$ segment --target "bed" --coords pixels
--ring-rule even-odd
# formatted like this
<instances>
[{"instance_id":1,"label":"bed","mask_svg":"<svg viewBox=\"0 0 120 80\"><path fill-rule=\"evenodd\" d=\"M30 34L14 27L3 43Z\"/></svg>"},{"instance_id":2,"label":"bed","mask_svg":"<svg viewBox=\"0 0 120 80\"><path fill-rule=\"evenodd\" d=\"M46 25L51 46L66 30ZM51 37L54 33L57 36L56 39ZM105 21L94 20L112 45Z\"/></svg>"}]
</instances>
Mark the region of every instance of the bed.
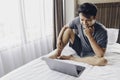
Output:
<instances>
[{"instance_id":1,"label":"bed","mask_svg":"<svg viewBox=\"0 0 120 80\"><path fill-rule=\"evenodd\" d=\"M47 55L46 55L34 60L27 64L9 73L1 78L0 79L1 80L120 80L120 75L119 77L120 71L120 44L115 41L117 41L117 37L115 37L115 38L111 40L111 35L113 36L118 35L118 29L108 29L109 36L108 34L109 43L108 43L106 52L105 57L108 61L108 64L105 66L94 66L84 63L80 62L76 62L68 60L61 60L64 62L70 63L78 65L82 65L82 66L86 67L86 68L82 74L78 77L71 76L66 74L51 70L47 65L41 58L44 57L46 57L52 54L54 51ZM76 52L70 48L71 47L66 46L63 51L62 54L67 54L65 53L73 54ZM113 32L117 32L116 33L112 34Z\"/></svg>"}]
</instances>

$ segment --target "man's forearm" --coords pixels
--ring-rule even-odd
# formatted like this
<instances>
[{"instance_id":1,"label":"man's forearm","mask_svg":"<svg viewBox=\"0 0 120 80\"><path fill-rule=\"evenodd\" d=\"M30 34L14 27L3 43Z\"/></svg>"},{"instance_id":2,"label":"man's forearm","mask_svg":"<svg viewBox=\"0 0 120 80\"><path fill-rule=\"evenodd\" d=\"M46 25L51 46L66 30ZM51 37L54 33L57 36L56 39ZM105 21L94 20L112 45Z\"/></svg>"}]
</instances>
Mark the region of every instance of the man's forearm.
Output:
<instances>
[{"instance_id":1,"label":"man's forearm","mask_svg":"<svg viewBox=\"0 0 120 80\"><path fill-rule=\"evenodd\" d=\"M94 36L90 36L89 38L88 36L89 43L90 41L91 46L97 57L103 57L105 52L105 49L101 48L97 43L93 37Z\"/></svg>"}]
</instances>

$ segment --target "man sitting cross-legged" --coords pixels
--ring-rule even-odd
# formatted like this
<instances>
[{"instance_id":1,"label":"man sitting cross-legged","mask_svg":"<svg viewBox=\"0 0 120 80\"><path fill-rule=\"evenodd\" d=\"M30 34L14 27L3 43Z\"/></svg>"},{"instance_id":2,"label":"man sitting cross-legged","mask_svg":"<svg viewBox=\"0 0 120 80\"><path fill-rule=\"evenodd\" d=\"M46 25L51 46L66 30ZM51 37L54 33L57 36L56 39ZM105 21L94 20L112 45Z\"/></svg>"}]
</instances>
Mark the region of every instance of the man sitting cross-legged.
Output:
<instances>
[{"instance_id":1,"label":"man sitting cross-legged","mask_svg":"<svg viewBox=\"0 0 120 80\"><path fill-rule=\"evenodd\" d=\"M71 60L80 62L84 62L92 65L99 66L103 66L107 64L107 60L104 57L105 52L107 43L107 32L104 26L100 23L96 21L96 19L97 9L95 5L91 3L83 3L79 8L79 16L74 19L69 25L65 25L60 32L60 33L57 40L57 47L54 54L49 57L52 58L57 58ZM71 55L69 56L61 56L61 53L63 49L68 42L69 42L69 46L73 48L80 57L75 57Z\"/></svg>"}]
</instances>

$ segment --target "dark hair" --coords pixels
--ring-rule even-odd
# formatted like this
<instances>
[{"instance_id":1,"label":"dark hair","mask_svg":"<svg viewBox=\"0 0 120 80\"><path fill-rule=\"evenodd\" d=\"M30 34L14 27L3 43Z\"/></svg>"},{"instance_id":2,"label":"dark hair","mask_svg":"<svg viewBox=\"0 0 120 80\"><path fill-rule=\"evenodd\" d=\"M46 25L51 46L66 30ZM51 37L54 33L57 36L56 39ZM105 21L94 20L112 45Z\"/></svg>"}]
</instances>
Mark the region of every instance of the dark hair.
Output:
<instances>
[{"instance_id":1,"label":"dark hair","mask_svg":"<svg viewBox=\"0 0 120 80\"><path fill-rule=\"evenodd\" d=\"M90 3L84 3L81 5L80 6L78 10L78 13L83 13L84 16L88 18L91 16L96 16L97 12L97 8L94 4Z\"/></svg>"}]
</instances>

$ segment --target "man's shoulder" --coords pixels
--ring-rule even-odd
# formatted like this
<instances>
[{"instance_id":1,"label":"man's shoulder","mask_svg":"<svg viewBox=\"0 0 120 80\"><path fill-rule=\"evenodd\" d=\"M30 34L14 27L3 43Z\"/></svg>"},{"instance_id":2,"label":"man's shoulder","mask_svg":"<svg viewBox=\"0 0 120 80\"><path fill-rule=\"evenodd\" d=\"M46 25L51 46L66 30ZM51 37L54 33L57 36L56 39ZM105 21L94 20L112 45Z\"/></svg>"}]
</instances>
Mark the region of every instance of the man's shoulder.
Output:
<instances>
[{"instance_id":1,"label":"man's shoulder","mask_svg":"<svg viewBox=\"0 0 120 80\"><path fill-rule=\"evenodd\" d=\"M104 32L105 31L106 32L107 31L105 26L101 23L100 22L96 22L95 25L95 27L97 31L101 31Z\"/></svg>"},{"instance_id":2,"label":"man's shoulder","mask_svg":"<svg viewBox=\"0 0 120 80\"><path fill-rule=\"evenodd\" d=\"M81 18L78 16L73 19L74 20L79 20Z\"/></svg>"},{"instance_id":3,"label":"man's shoulder","mask_svg":"<svg viewBox=\"0 0 120 80\"><path fill-rule=\"evenodd\" d=\"M78 28L76 27L80 26L80 18L79 17L75 17L73 20L66 24L68 26L72 28Z\"/></svg>"},{"instance_id":4,"label":"man's shoulder","mask_svg":"<svg viewBox=\"0 0 120 80\"><path fill-rule=\"evenodd\" d=\"M76 17L71 21L76 24L80 23L80 18L78 17L80 16Z\"/></svg>"}]
</instances>

